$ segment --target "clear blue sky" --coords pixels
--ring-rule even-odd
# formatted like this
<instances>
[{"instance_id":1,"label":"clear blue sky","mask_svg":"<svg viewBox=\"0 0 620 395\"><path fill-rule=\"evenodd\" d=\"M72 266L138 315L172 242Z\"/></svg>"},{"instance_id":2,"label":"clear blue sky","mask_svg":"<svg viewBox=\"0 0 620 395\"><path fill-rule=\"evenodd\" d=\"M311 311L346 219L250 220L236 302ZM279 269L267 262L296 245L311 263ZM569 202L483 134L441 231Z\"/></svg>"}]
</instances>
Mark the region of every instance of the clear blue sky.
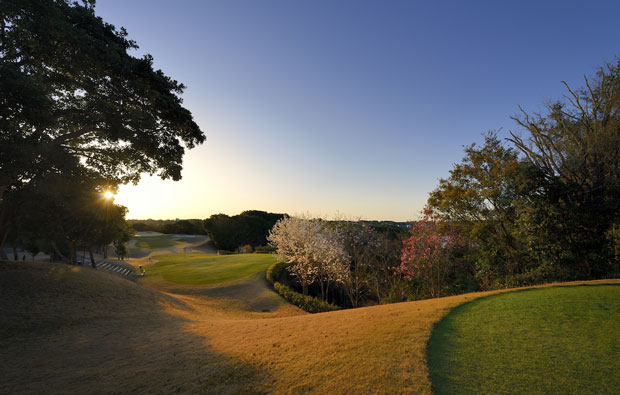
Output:
<instances>
[{"instance_id":1,"label":"clear blue sky","mask_svg":"<svg viewBox=\"0 0 620 395\"><path fill-rule=\"evenodd\" d=\"M463 155L463 146L481 140L481 134L491 129L515 130L510 116L517 113L519 104L529 111L542 111L544 103L563 95L562 79L576 87L599 66L620 54L620 2L572 1L478 1L177 1L99 0L95 12L117 27L124 26L140 47L139 53L153 54L156 67L189 86L182 98L208 137L206 144L187 153L182 181L175 183L146 178L137 186L122 187L117 201L130 207L129 218L204 218L219 212L235 214L247 209L332 216L338 212L351 218L407 220L416 218L430 192Z\"/></svg>"}]
</instances>

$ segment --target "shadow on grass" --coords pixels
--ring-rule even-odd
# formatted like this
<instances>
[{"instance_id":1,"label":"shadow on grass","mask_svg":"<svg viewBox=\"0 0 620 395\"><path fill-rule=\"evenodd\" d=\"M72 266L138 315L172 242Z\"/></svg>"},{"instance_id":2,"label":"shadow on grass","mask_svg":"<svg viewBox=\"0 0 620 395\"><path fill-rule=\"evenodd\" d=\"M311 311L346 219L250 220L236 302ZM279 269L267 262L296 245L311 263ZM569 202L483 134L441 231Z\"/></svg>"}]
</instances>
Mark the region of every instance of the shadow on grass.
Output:
<instances>
[{"instance_id":1,"label":"shadow on grass","mask_svg":"<svg viewBox=\"0 0 620 395\"><path fill-rule=\"evenodd\" d=\"M77 270L64 265L0 263L0 325L4 330L0 337L1 363L0 393L47 393L52 392L75 393L259 393L265 391L268 375L262 368L210 349L204 338L188 331L188 321L172 313L181 306L173 299L131 282L85 268Z\"/></svg>"},{"instance_id":2,"label":"shadow on grass","mask_svg":"<svg viewBox=\"0 0 620 395\"><path fill-rule=\"evenodd\" d=\"M272 311L280 307L282 300L272 289L265 280L265 276L263 272L259 272L246 278L227 283L201 286L180 286L168 283L163 286L166 291L174 294L206 297L214 301L218 301L238 310L253 312L259 312Z\"/></svg>"}]
</instances>

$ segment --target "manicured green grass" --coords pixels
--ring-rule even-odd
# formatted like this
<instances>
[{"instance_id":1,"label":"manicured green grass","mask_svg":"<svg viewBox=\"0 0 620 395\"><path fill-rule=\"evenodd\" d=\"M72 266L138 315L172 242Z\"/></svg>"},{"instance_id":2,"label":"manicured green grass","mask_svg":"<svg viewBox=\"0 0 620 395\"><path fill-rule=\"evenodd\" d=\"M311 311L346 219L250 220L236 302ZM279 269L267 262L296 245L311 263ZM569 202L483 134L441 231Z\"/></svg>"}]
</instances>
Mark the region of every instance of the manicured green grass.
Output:
<instances>
[{"instance_id":1,"label":"manicured green grass","mask_svg":"<svg viewBox=\"0 0 620 395\"><path fill-rule=\"evenodd\" d=\"M136 247L143 249L149 249L171 247L174 245L174 242L170 235L160 235L152 236L141 236L137 238Z\"/></svg>"},{"instance_id":2,"label":"manicured green grass","mask_svg":"<svg viewBox=\"0 0 620 395\"><path fill-rule=\"evenodd\" d=\"M554 287L513 292L485 297L457 307L436 325L428 347L428 363L433 391L440 394L479 393L617 393L620 387L620 285L586 285Z\"/></svg>"},{"instance_id":3,"label":"manicured green grass","mask_svg":"<svg viewBox=\"0 0 620 395\"><path fill-rule=\"evenodd\" d=\"M172 239L176 241L181 242L191 243L191 244L200 242L205 240L207 236L198 235L196 236L188 236L176 237L172 237Z\"/></svg>"},{"instance_id":4,"label":"manicured green grass","mask_svg":"<svg viewBox=\"0 0 620 395\"><path fill-rule=\"evenodd\" d=\"M172 235L154 233L156 234L137 235L136 247L143 249L152 249L172 247L173 246L180 242L194 244L205 240L207 236L184 236L176 237Z\"/></svg>"},{"instance_id":5,"label":"manicured green grass","mask_svg":"<svg viewBox=\"0 0 620 395\"><path fill-rule=\"evenodd\" d=\"M148 267L148 276L160 276L166 281L178 284L195 285L218 284L238 280L266 270L269 266L276 262L276 258L269 254L237 254L220 256L209 254L175 254L169 255L157 256L158 262Z\"/></svg>"}]
</instances>

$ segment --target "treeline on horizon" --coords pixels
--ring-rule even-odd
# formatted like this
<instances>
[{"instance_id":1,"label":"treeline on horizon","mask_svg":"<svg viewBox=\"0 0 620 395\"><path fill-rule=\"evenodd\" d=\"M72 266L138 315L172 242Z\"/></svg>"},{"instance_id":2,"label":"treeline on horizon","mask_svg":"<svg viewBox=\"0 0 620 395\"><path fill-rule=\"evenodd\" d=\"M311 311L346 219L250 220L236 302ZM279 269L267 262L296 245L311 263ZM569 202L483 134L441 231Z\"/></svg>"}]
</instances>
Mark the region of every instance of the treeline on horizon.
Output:
<instances>
[{"instance_id":1,"label":"treeline on horizon","mask_svg":"<svg viewBox=\"0 0 620 395\"><path fill-rule=\"evenodd\" d=\"M151 219L128 219L127 222L135 232L156 232L170 234L208 235L217 249L231 252L256 250L273 251L273 248L268 245L267 236L277 221L289 215L281 213L273 213L257 210L247 210L237 215L230 216L226 214L215 214L204 220L196 219L155 220ZM380 221L372 220L364 221L349 221L362 223L378 231L389 233L392 238L402 235L410 226L410 222Z\"/></svg>"},{"instance_id":2,"label":"treeline on horizon","mask_svg":"<svg viewBox=\"0 0 620 395\"><path fill-rule=\"evenodd\" d=\"M126 221L137 231L151 231L169 234L185 234L208 235L217 249L230 252L254 250L258 247L265 247L267 243L266 238L270 230L278 220L286 216L286 214L271 213L258 210L247 210L237 215L215 214L204 220L197 219L177 220L130 220Z\"/></svg>"},{"instance_id":3,"label":"treeline on horizon","mask_svg":"<svg viewBox=\"0 0 620 395\"><path fill-rule=\"evenodd\" d=\"M126 220L134 230L139 232L146 231L157 232L169 234L183 234L208 235L216 248L220 250L232 252L243 251L250 251L260 247L266 247L267 242L266 238L270 230L279 219L283 218L286 214L271 213L258 210L247 210L237 215L215 214L204 220L198 219L168 220Z\"/></svg>"}]
</instances>

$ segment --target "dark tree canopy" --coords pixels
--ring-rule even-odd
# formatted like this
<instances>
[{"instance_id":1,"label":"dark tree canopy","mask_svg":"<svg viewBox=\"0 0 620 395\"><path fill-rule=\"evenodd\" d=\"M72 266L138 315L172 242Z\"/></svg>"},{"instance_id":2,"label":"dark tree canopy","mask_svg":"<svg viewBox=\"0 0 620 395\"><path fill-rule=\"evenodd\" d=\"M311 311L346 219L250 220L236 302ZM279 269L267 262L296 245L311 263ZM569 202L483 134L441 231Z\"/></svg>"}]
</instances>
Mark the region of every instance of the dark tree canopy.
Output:
<instances>
[{"instance_id":1,"label":"dark tree canopy","mask_svg":"<svg viewBox=\"0 0 620 395\"><path fill-rule=\"evenodd\" d=\"M256 210L245 211L238 215L230 216L223 214L219 214L213 215L204 221L204 227L217 249L232 251L244 245L250 245L254 247L267 245L267 235L271 229L279 219L283 218L285 214L270 213Z\"/></svg>"},{"instance_id":2,"label":"dark tree canopy","mask_svg":"<svg viewBox=\"0 0 620 395\"><path fill-rule=\"evenodd\" d=\"M76 171L96 182L93 191L116 187L120 183L137 182L141 173L157 174L164 179L180 180L184 150L204 142L205 137L188 110L182 106L181 94L185 86L153 68L153 58L149 55L138 58L129 53L138 46L128 38L125 30L116 28L95 15L95 1L87 0L80 3L67 0L1 0L0 5L0 207L0 246L7 233L12 214L25 197L18 199L10 195L34 185L49 185L42 180L55 177L70 179Z\"/></svg>"},{"instance_id":3,"label":"dark tree canopy","mask_svg":"<svg viewBox=\"0 0 620 395\"><path fill-rule=\"evenodd\" d=\"M513 147L505 147L494 134L487 135L483 147L467 147L465 157L430 195L428 206L438 212L446 222L458 225L462 234L469 237L471 247L467 256L482 287L491 287L558 280L589 279L620 275L620 61L603 66L593 78L586 78L583 89L574 90L567 86L565 99L551 103L544 114L529 114L525 112L514 118L520 128L507 140Z\"/></svg>"},{"instance_id":4,"label":"dark tree canopy","mask_svg":"<svg viewBox=\"0 0 620 395\"><path fill-rule=\"evenodd\" d=\"M113 182L137 181L141 172L157 173L163 178L180 179L184 146L191 148L204 141L205 137L180 98L184 86L153 68L153 59L148 55L138 59L127 52L138 47L136 43L128 39L124 29L118 30L94 14L94 1L86 1L83 6L64 0L6 0L1 2L0 49L0 137L2 142L0 183L1 187L16 186L54 165L60 156L79 157L82 163Z\"/></svg>"}]
</instances>

